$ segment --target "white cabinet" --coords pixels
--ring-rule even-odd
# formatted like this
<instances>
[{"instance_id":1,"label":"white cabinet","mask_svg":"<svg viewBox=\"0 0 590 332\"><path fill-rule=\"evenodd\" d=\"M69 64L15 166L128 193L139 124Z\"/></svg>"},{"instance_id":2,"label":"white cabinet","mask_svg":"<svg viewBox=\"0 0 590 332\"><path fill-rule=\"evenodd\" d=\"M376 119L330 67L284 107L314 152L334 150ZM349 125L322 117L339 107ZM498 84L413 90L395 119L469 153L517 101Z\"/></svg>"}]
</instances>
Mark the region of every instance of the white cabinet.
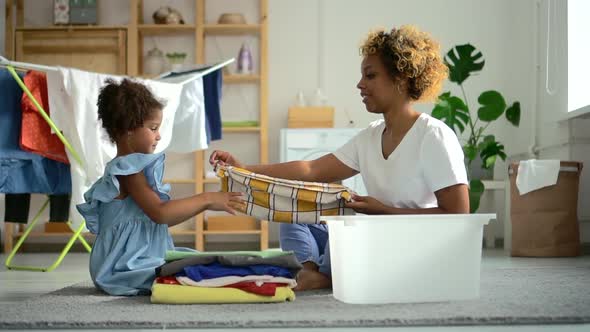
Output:
<instances>
[{"instance_id":1,"label":"white cabinet","mask_svg":"<svg viewBox=\"0 0 590 332\"><path fill-rule=\"evenodd\" d=\"M313 160L335 151L358 133L362 128L321 128L317 129L281 129L281 143L280 158L281 162L297 160ZM367 195L366 190L360 174L351 178L344 180L342 184L352 189L360 195Z\"/></svg>"}]
</instances>

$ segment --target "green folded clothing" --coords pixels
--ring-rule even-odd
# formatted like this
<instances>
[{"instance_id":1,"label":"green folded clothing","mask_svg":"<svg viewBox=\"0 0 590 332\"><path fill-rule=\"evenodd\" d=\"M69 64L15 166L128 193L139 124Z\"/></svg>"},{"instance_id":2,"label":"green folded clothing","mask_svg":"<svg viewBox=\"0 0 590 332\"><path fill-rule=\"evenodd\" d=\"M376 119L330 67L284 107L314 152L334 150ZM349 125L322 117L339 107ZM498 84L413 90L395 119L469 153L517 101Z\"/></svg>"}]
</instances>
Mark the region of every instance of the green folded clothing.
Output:
<instances>
[{"instance_id":1,"label":"green folded clothing","mask_svg":"<svg viewBox=\"0 0 590 332\"><path fill-rule=\"evenodd\" d=\"M167 251L165 259L167 262L181 259L189 257L200 256L212 256L216 255L221 256L254 256L264 258L268 258L286 256L294 254L292 251L283 251L279 249L268 249L270 250L258 251L210 251L206 252L190 251Z\"/></svg>"},{"instance_id":2,"label":"green folded clothing","mask_svg":"<svg viewBox=\"0 0 590 332\"><path fill-rule=\"evenodd\" d=\"M227 127L225 128L232 127L256 127L260 124L259 123L258 121L226 121L222 122L222 127Z\"/></svg>"}]
</instances>

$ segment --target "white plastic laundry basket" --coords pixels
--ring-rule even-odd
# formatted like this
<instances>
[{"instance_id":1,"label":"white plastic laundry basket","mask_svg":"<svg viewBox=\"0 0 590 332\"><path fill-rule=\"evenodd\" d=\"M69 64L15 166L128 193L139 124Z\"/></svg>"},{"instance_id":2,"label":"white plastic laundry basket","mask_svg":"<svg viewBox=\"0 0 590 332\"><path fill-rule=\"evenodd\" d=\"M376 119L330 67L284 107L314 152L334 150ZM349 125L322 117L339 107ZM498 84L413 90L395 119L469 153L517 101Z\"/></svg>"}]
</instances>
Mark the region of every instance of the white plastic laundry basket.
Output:
<instances>
[{"instance_id":1,"label":"white plastic laundry basket","mask_svg":"<svg viewBox=\"0 0 590 332\"><path fill-rule=\"evenodd\" d=\"M398 215L368 216L364 215L320 217L328 223L333 291L334 297L342 302L359 304L427 302L473 299L479 297L483 228L490 220L496 218L495 214L446 214L444 215Z\"/></svg>"}]
</instances>

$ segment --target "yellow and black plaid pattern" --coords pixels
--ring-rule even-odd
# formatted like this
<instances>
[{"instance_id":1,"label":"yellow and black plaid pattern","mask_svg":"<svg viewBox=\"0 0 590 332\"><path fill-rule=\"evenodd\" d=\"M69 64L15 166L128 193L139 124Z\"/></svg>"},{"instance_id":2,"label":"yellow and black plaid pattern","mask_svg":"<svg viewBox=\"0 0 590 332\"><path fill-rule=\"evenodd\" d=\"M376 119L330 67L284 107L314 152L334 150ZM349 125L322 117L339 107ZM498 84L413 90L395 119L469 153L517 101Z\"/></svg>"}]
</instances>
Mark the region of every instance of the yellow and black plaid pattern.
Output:
<instances>
[{"instance_id":1,"label":"yellow and black plaid pattern","mask_svg":"<svg viewBox=\"0 0 590 332\"><path fill-rule=\"evenodd\" d=\"M246 204L240 212L260 219L278 222L315 224L320 223L320 216L344 215L353 214L352 210L344 207L344 203L351 200L351 190L344 186L335 184L299 181L274 178L259 174L253 173L244 169L228 166L218 166L216 170L217 176L221 178L221 190L227 192L241 192L246 194Z\"/></svg>"}]
</instances>

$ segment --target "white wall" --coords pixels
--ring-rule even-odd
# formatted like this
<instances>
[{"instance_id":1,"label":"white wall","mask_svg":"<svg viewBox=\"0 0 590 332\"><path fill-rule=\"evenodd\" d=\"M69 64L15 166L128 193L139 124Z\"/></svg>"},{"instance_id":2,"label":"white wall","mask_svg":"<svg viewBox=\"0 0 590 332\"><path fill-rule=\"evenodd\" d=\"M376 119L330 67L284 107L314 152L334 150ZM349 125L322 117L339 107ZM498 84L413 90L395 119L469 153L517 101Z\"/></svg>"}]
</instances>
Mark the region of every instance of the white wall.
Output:
<instances>
[{"instance_id":1,"label":"white wall","mask_svg":"<svg viewBox=\"0 0 590 332\"><path fill-rule=\"evenodd\" d=\"M564 104L563 76L550 82L556 91L551 96L543 93L545 71L546 9L549 0L455 0L439 1L425 0L403 1L381 0L269 0L269 118L271 125L269 133L270 162L277 162L279 158L279 130L287 124L287 110L299 90L310 96L318 86L326 93L329 103L336 107L336 127L346 126L350 117L358 127L363 127L376 118L365 111L355 87L360 75L360 60L358 46L369 30L380 25L387 28L404 24L414 24L427 31L440 41L442 53L458 44L471 43L483 53L486 63L484 70L477 76L470 77L464 85L472 106L482 91L492 89L500 91L508 101L520 100L522 112L520 128L515 128L502 119L487 129L505 143L508 155L525 158L536 137L543 157L556 157L562 159L580 159L588 155L586 147L576 148L575 154L571 153L569 123L557 121L557 113ZM251 117L258 101L250 87L226 86L224 90L223 117ZM231 134L222 142L213 144L213 148L226 148L248 162L255 162L258 155L256 140L251 134ZM256 1L211 1L207 2L207 20L214 20L221 12L242 11L249 21L256 19L256 13L250 10ZM27 25L44 25L51 21L51 0L25 1ZM101 1L101 24L126 24L128 12L125 5L113 0ZM550 62L550 73L558 74L565 58L559 51L565 49L558 15L551 26L555 29L550 51L555 53ZM219 57L236 56L229 50L218 47L227 43L239 46L243 38L221 42L207 40L207 60L212 61ZM171 156L171 169L188 175L192 174L192 158L188 156ZM163 41L157 41L158 47L170 49L186 47L190 51L192 45L187 46L183 40ZM184 13L190 12L193 1L183 0L165 2L178 8ZM147 20L160 1L147 1L145 15ZM505 178L506 165L500 161L496 167L497 178ZM190 186L174 188L181 195L190 194ZM271 224L271 241L277 241L277 226ZM419 111L430 112L432 104L417 105ZM444 87L456 94L461 93L455 86L448 84ZM144 52L154 45L154 41L146 39ZM584 183L584 197L588 197L589 183ZM586 125L579 128L579 132L585 131ZM582 210L584 216L590 216L588 212Z\"/></svg>"}]
</instances>

